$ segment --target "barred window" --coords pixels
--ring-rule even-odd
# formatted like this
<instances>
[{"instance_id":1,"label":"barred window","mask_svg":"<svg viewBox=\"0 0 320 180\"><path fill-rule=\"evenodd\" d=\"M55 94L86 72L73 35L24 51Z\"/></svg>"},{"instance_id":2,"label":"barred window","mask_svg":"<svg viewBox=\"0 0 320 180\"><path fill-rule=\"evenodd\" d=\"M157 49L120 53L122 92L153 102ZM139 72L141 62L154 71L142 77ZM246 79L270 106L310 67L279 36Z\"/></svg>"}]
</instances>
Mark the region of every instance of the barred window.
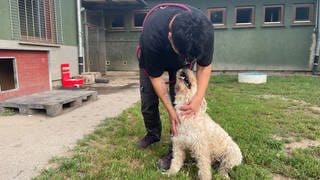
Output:
<instances>
[{"instance_id":1,"label":"barred window","mask_svg":"<svg viewBox=\"0 0 320 180\"><path fill-rule=\"evenodd\" d=\"M121 31L125 30L125 15L121 14L115 14L111 16L110 15L109 24L109 30L112 31Z\"/></svg>"},{"instance_id":2,"label":"barred window","mask_svg":"<svg viewBox=\"0 0 320 180\"><path fill-rule=\"evenodd\" d=\"M235 27L253 27L255 23L255 7L251 6L247 6L249 7L236 7L235 10Z\"/></svg>"},{"instance_id":3,"label":"barred window","mask_svg":"<svg viewBox=\"0 0 320 180\"><path fill-rule=\"evenodd\" d=\"M263 25L266 26L282 26L284 23L284 5L266 5L268 6L264 6L264 20Z\"/></svg>"},{"instance_id":4,"label":"barred window","mask_svg":"<svg viewBox=\"0 0 320 180\"><path fill-rule=\"evenodd\" d=\"M293 7L293 12L292 14L293 18L292 20L294 25L312 25L313 23L314 9L313 4L295 4Z\"/></svg>"},{"instance_id":5,"label":"barred window","mask_svg":"<svg viewBox=\"0 0 320 180\"><path fill-rule=\"evenodd\" d=\"M62 43L62 38L61 15L61 9L60 0L11 0L11 8L13 39L16 39L24 41L28 41L44 43L50 43L54 44L58 43Z\"/></svg>"},{"instance_id":6,"label":"barred window","mask_svg":"<svg viewBox=\"0 0 320 180\"><path fill-rule=\"evenodd\" d=\"M226 8L210 8L206 11L208 12L208 17L211 22L214 26L216 28L225 28L226 26Z\"/></svg>"},{"instance_id":7,"label":"barred window","mask_svg":"<svg viewBox=\"0 0 320 180\"><path fill-rule=\"evenodd\" d=\"M144 10L141 10L133 12L132 23L132 25L133 29L140 30L142 30L143 26L143 22L147 13L148 12Z\"/></svg>"}]
</instances>

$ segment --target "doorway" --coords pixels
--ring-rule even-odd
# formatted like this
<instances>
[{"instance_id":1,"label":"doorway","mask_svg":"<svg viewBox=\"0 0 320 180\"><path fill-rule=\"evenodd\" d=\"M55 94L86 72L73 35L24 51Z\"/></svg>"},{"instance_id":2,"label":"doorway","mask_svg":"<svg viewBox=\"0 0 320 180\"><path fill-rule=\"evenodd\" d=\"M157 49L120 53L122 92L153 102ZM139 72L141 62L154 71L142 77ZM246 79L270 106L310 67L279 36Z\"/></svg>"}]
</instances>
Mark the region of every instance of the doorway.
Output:
<instances>
[{"instance_id":1,"label":"doorway","mask_svg":"<svg viewBox=\"0 0 320 180\"><path fill-rule=\"evenodd\" d=\"M16 62L14 58L0 58L0 92L4 91L13 90L17 88L17 83L16 66Z\"/></svg>"},{"instance_id":2,"label":"doorway","mask_svg":"<svg viewBox=\"0 0 320 180\"><path fill-rule=\"evenodd\" d=\"M85 46L86 60L85 58L86 64L86 71L91 72L99 72L104 75L106 71L105 64L106 55L105 42L104 20L104 19L102 11L98 11L86 10L85 15L85 29L86 39Z\"/></svg>"}]
</instances>

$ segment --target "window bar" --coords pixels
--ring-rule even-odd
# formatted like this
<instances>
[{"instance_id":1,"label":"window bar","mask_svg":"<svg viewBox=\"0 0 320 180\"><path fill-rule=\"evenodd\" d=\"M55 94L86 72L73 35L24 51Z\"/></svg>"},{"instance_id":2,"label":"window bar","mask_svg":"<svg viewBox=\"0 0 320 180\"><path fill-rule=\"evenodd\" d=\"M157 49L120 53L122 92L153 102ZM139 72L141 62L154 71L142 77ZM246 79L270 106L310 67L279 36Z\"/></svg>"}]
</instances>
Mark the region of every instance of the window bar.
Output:
<instances>
[{"instance_id":1,"label":"window bar","mask_svg":"<svg viewBox=\"0 0 320 180\"><path fill-rule=\"evenodd\" d=\"M47 34L48 39L46 40L51 42L52 41L51 32L51 13L50 4L50 0L47 0L46 3L47 3L46 6L47 4L46 8L47 22L47 29L46 27L47 33Z\"/></svg>"},{"instance_id":2,"label":"window bar","mask_svg":"<svg viewBox=\"0 0 320 180\"><path fill-rule=\"evenodd\" d=\"M12 1L9 1L9 11L11 19L10 25L11 27L10 26L11 30L11 38L14 39L14 32L13 28L14 30L13 25L13 20L12 5ZM0 90L1 92L1 87Z\"/></svg>"},{"instance_id":3,"label":"window bar","mask_svg":"<svg viewBox=\"0 0 320 180\"><path fill-rule=\"evenodd\" d=\"M57 0L59 1L59 18L60 30L60 34L61 42L60 43L64 42L63 41L63 34L62 19L62 11L61 4L61 0Z\"/></svg>"},{"instance_id":4,"label":"window bar","mask_svg":"<svg viewBox=\"0 0 320 180\"><path fill-rule=\"evenodd\" d=\"M20 41L21 37L21 25L20 21L21 23L20 18L19 3L19 1L14 1L16 2L16 6L14 6L18 9L16 9L17 13L18 22L15 22L18 24L18 28L16 30L18 31L17 35L18 33L18 37L17 37Z\"/></svg>"},{"instance_id":5,"label":"window bar","mask_svg":"<svg viewBox=\"0 0 320 180\"><path fill-rule=\"evenodd\" d=\"M49 1L48 6L49 4L49 10L48 8L49 12L50 26L50 42L53 43L54 43L54 27L51 25L53 25L52 21L53 23L53 17L52 13L53 15L52 8L53 10L52 6L52 2L54 1L50 0Z\"/></svg>"},{"instance_id":6,"label":"window bar","mask_svg":"<svg viewBox=\"0 0 320 180\"><path fill-rule=\"evenodd\" d=\"M55 28L53 21L54 23L54 19L53 12L54 14L52 4L53 4L53 0L49 0L49 4L50 10L49 9L50 14L49 12L50 20L50 28L51 40L52 44L55 40L54 39L54 26Z\"/></svg>"},{"instance_id":7,"label":"window bar","mask_svg":"<svg viewBox=\"0 0 320 180\"><path fill-rule=\"evenodd\" d=\"M56 7L57 2L52 6L54 7L55 17L55 28L57 31L58 27L58 21L56 16L57 12L57 8ZM58 33L56 32L55 34L56 42L58 42Z\"/></svg>"},{"instance_id":8,"label":"window bar","mask_svg":"<svg viewBox=\"0 0 320 180\"><path fill-rule=\"evenodd\" d=\"M53 5L54 7L54 17L55 23L54 21L55 25L55 33L54 35L55 39L55 43L61 43L61 32L62 30L60 28L61 23L60 16L61 18L60 13L61 13L58 9L60 6L60 0L55 0Z\"/></svg>"},{"instance_id":9,"label":"window bar","mask_svg":"<svg viewBox=\"0 0 320 180\"><path fill-rule=\"evenodd\" d=\"M44 28L45 32L44 30L45 34L45 40L47 41L48 40L47 31L47 22L46 7L46 2L48 1L45 0L43 4L43 8L44 18Z\"/></svg>"},{"instance_id":10,"label":"window bar","mask_svg":"<svg viewBox=\"0 0 320 180\"><path fill-rule=\"evenodd\" d=\"M32 32L33 34L32 35L33 39L36 39L35 26L35 24L34 17L35 19L34 15L35 17L34 8L34 2L35 1L31 0L31 9L32 23L32 28L33 26Z\"/></svg>"},{"instance_id":11,"label":"window bar","mask_svg":"<svg viewBox=\"0 0 320 180\"><path fill-rule=\"evenodd\" d=\"M40 4L39 0L37 0L38 9L37 7L38 14L37 19L38 17L38 24L39 38L41 42L42 40L42 36L41 25L41 21L40 17L41 15L40 8Z\"/></svg>"},{"instance_id":12,"label":"window bar","mask_svg":"<svg viewBox=\"0 0 320 180\"><path fill-rule=\"evenodd\" d=\"M27 4L26 0L24 0L24 5L25 17L25 21L26 35L26 39L28 40L29 39L28 36L29 35L28 30L28 26L26 25L28 25L27 10L27 6L26 2Z\"/></svg>"},{"instance_id":13,"label":"window bar","mask_svg":"<svg viewBox=\"0 0 320 180\"><path fill-rule=\"evenodd\" d=\"M52 28L53 30L52 35L53 43L57 43L57 23L56 12L56 8L55 3L56 5L56 0L52 0L51 8L53 21L52 24Z\"/></svg>"},{"instance_id":14,"label":"window bar","mask_svg":"<svg viewBox=\"0 0 320 180\"><path fill-rule=\"evenodd\" d=\"M12 34L11 38L17 40L15 39L19 38L19 35L17 35L18 28L14 27L17 26L19 23L20 25L19 16L19 5L18 1L14 0L9 0L9 8L10 16L11 36ZM19 28L20 30L20 27Z\"/></svg>"},{"instance_id":15,"label":"window bar","mask_svg":"<svg viewBox=\"0 0 320 180\"><path fill-rule=\"evenodd\" d=\"M40 0L40 11L41 27L41 31L42 35L41 37L42 41L45 41L46 40L45 35L46 37L45 26L45 22L44 24L45 18L44 3L44 1L42 0Z\"/></svg>"},{"instance_id":16,"label":"window bar","mask_svg":"<svg viewBox=\"0 0 320 180\"><path fill-rule=\"evenodd\" d=\"M46 3L47 3L46 6L47 4L46 8L47 24L47 29L46 27L47 33L47 37L48 37L47 41L49 42L49 41L51 42L52 41L51 32L51 17L50 4L50 0L47 0Z\"/></svg>"}]
</instances>

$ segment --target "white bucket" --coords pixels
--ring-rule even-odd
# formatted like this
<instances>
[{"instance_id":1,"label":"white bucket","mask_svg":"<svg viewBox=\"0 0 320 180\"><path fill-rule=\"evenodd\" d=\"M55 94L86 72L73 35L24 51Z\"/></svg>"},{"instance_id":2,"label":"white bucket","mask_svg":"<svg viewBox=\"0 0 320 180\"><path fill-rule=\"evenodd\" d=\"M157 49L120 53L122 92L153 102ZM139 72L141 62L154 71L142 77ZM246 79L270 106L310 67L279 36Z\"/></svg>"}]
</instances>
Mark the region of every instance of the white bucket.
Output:
<instances>
[{"instance_id":1,"label":"white bucket","mask_svg":"<svg viewBox=\"0 0 320 180\"><path fill-rule=\"evenodd\" d=\"M238 82L241 83L246 83L259 84L266 83L267 81L267 75L263 73L252 72L249 72L245 73L239 73L238 76Z\"/></svg>"}]
</instances>

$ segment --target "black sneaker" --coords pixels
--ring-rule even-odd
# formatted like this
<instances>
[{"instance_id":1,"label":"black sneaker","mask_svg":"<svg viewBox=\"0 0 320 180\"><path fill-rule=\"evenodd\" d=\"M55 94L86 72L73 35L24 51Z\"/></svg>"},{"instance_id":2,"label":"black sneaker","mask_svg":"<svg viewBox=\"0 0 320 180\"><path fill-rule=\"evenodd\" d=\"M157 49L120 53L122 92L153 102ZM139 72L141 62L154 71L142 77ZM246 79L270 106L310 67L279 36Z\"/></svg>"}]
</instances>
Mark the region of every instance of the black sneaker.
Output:
<instances>
[{"instance_id":1,"label":"black sneaker","mask_svg":"<svg viewBox=\"0 0 320 180\"><path fill-rule=\"evenodd\" d=\"M160 141L160 140L150 135L146 135L144 138L137 142L137 147L143 149L147 148L148 146L159 141Z\"/></svg>"},{"instance_id":2,"label":"black sneaker","mask_svg":"<svg viewBox=\"0 0 320 180\"><path fill-rule=\"evenodd\" d=\"M165 171L169 169L171 164L171 161L173 157L172 150L169 150L169 152L159 160L157 164L158 168L162 171Z\"/></svg>"}]
</instances>

